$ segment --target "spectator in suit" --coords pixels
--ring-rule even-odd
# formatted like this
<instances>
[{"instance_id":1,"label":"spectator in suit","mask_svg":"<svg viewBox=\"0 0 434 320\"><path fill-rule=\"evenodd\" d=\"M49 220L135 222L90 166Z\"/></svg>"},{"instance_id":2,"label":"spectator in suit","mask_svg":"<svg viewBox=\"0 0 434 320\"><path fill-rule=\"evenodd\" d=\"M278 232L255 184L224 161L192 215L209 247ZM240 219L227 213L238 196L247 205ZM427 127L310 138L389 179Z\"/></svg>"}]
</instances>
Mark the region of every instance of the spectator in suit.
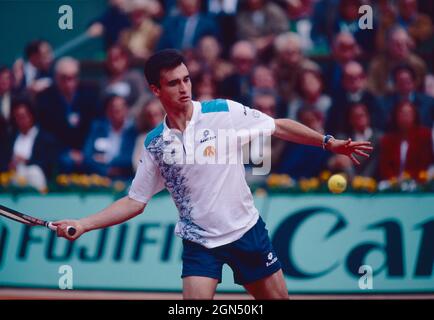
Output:
<instances>
[{"instance_id":1,"label":"spectator in suit","mask_svg":"<svg viewBox=\"0 0 434 320\"><path fill-rule=\"evenodd\" d=\"M342 90L342 81L343 69L346 64L352 61L354 61L360 56L361 52L360 48L352 34L347 32L342 32L334 36L332 47L332 58L330 62L324 65L324 75L327 80L326 92L330 95L334 94Z\"/></svg>"},{"instance_id":2,"label":"spectator in suit","mask_svg":"<svg viewBox=\"0 0 434 320\"><path fill-rule=\"evenodd\" d=\"M392 131L385 134L380 143L380 175L381 179L402 178L406 172L411 178L418 179L420 171L426 171L433 162L433 148L431 130L420 125L417 108L411 103L406 101L400 103L394 108L392 116Z\"/></svg>"},{"instance_id":3,"label":"spectator in suit","mask_svg":"<svg viewBox=\"0 0 434 320\"><path fill-rule=\"evenodd\" d=\"M393 90L392 72L397 66L405 64L411 66L415 73L415 82L417 91L421 89L427 72L426 64L423 60L412 52L414 45L413 41L403 27L395 27L389 32L386 40L387 44L387 52L379 54L370 62L368 80L369 85L372 92L377 95L383 95L389 93Z\"/></svg>"},{"instance_id":4,"label":"spectator in suit","mask_svg":"<svg viewBox=\"0 0 434 320\"><path fill-rule=\"evenodd\" d=\"M129 70L130 62L130 56L128 50L124 47L118 45L114 45L108 49L106 61L105 60L106 75L103 79L100 85L102 89L102 95L101 99L104 100L106 96L117 95L125 98L129 107L131 107L138 102L141 97L146 94L145 87L145 81L143 75L138 70Z\"/></svg>"},{"instance_id":5,"label":"spectator in suit","mask_svg":"<svg viewBox=\"0 0 434 320\"><path fill-rule=\"evenodd\" d=\"M135 128L132 122L128 121L128 107L124 98L117 96L107 97L105 104L106 118L95 122L92 126L89 136L88 136L83 150L84 156L84 164L87 172L115 178L129 178L132 174L131 160L137 133Z\"/></svg>"},{"instance_id":6,"label":"spectator in suit","mask_svg":"<svg viewBox=\"0 0 434 320\"><path fill-rule=\"evenodd\" d=\"M371 121L372 126L377 129L383 130L385 126L385 117L377 99L374 95L367 90L367 77L360 63L353 61L345 64L343 71L343 90L336 92L332 99L332 105L328 111L327 115L326 128L327 133L334 134L341 132L349 132L348 113L350 105L356 103L362 103L367 106Z\"/></svg>"},{"instance_id":7,"label":"spectator in suit","mask_svg":"<svg viewBox=\"0 0 434 320\"><path fill-rule=\"evenodd\" d=\"M53 56L51 44L44 40L33 40L25 47L25 53L26 61L19 59L14 63L13 70L15 84L15 88L22 93L26 89L32 96L41 92L52 84L52 76Z\"/></svg>"},{"instance_id":8,"label":"spectator in suit","mask_svg":"<svg viewBox=\"0 0 434 320\"><path fill-rule=\"evenodd\" d=\"M25 100L18 100L13 102L11 113L12 124L16 129L16 133L11 135L10 143L6 151L8 165L8 169L16 172L17 179L25 179L29 185L41 191L46 190L47 186L46 180L51 176L52 170L57 161L58 151L57 144L54 138L48 133L36 125L34 114L31 103Z\"/></svg>"},{"instance_id":9,"label":"spectator in suit","mask_svg":"<svg viewBox=\"0 0 434 320\"><path fill-rule=\"evenodd\" d=\"M368 107L361 102L352 104L349 108L349 117L347 121L350 125L350 132L341 132L336 135L337 138L346 138L350 137L353 141L370 141L373 148L373 150L370 155L369 159L361 159L361 164L358 166L354 166L352 162L343 157L334 154L329 160L327 165L332 172L344 172L351 178L357 175L361 176L374 178L378 177L379 146L382 133L378 130L372 127Z\"/></svg>"},{"instance_id":10,"label":"spectator in suit","mask_svg":"<svg viewBox=\"0 0 434 320\"><path fill-rule=\"evenodd\" d=\"M388 116L386 120L389 124L391 121L392 108L402 102L409 101L417 108L420 119L419 120L420 124L429 128L433 128L434 104L434 98L420 92L416 91L416 75L413 69L407 65L399 66L393 71L393 74L394 91L383 99L383 104L384 114Z\"/></svg>"},{"instance_id":11,"label":"spectator in suit","mask_svg":"<svg viewBox=\"0 0 434 320\"><path fill-rule=\"evenodd\" d=\"M62 172L73 172L82 170L83 155L81 151L92 122L99 116L98 93L97 89L80 84L79 75L80 70L78 61L69 57L64 57L57 62L55 68L55 83L37 96L37 107L36 109L41 128L49 132L58 139L62 147L63 152L60 158L59 169Z\"/></svg>"},{"instance_id":12,"label":"spectator in suit","mask_svg":"<svg viewBox=\"0 0 434 320\"><path fill-rule=\"evenodd\" d=\"M182 50L195 48L201 38L207 35L219 36L218 26L213 17L210 15L200 12L201 1L197 0L178 0L179 14L172 16L168 16L163 23L163 32L158 45L158 49L172 48Z\"/></svg>"},{"instance_id":13,"label":"spectator in suit","mask_svg":"<svg viewBox=\"0 0 434 320\"><path fill-rule=\"evenodd\" d=\"M220 83L219 90L219 94L225 98L232 99L244 104L249 104L249 97L252 87L251 76L257 57L257 51L250 41L241 40L234 44L231 51L231 61L235 68L235 72L226 78Z\"/></svg>"},{"instance_id":14,"label":"spectator in suit","mask_svg":"<svg viewBox=\"0 0 434 320\"><path fill-rule=\"evenodd\" d=\"M238 38L242 40L247 40L253 43L259 54L261 54L272 46L276 34L279 34L289 30L289 22L283 10L276 4L270 1L258 0L246 0L244 5L236 16L236 22L238 34Z\"/></svg>"}]
</instances>

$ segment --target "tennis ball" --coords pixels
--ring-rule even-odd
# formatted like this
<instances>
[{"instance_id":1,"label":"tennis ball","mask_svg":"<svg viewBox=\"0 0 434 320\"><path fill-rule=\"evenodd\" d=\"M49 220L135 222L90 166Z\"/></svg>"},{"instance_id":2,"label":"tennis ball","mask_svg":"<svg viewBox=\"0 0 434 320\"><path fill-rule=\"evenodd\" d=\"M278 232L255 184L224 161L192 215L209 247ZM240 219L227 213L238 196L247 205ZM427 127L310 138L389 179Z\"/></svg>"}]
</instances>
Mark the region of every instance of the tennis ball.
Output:
<instances>
[{"instance_id":1,"label":"tennis ball","mask_svg":"<svg viewBox=\"0 0 434 320\"><path fill-rule=\"evenodd\" d=\"M345 190L347 186L347 182L345 177L339 174L335 174L331 176L328 181L328 186L329 190L333 193L341 193Z\"/></svg>"}]
</instances>

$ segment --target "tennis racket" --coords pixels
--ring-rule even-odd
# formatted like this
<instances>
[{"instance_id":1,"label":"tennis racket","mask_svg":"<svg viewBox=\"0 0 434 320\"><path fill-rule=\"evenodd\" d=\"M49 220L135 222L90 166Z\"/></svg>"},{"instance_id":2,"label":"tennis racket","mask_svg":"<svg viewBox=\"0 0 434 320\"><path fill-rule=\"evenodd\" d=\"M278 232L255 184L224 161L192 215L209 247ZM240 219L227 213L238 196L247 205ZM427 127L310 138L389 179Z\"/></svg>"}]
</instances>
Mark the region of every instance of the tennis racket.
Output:
<instances>
[{"instance_id":1,"label":"tennis racket","mask_svg":"<svg viewBox=\"0 0 434 320\"><path fill-rule=\"evenodd\" d=\"M19 212L9 208L2 205L0 205L0 215L18 222L29 225L34 226L43 226L48 228L51 230L56 231L57 227L53 225L51 221L47 221L36 218ZM67 233L71 236L72 236L76 233L76 229L74 227L70 226L68 227L67 228Z\"/></svg>"}]
</instances>

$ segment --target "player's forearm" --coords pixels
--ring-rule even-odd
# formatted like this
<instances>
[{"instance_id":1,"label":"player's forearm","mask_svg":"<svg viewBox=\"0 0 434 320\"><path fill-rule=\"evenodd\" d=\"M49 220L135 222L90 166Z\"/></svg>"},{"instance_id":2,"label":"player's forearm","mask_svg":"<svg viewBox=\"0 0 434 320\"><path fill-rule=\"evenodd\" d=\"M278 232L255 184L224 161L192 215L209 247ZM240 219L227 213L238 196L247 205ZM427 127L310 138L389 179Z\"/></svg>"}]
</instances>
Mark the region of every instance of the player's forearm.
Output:
<instances>
[{"instance_id":1,"label":"player's forearm","mask_svg":"<svg viewBox=\"0 0 434 320\"><path fill-rule=\"evenodd\" d=\"M276 119L275 121L276 129L273 135L284 140L293 142L301 144L317 146L322 146L324 136L318 132L300 123L290 119Z\"/></svg>"},{"instance_id":2,"label":"player's forearm","mask_svg":"<svg viewBox=\"0 0 434 320\"><path fill-rule=\"evenodd\" d=\"M103 228L122 223L134 217L143 212L146 204L137 201L129 198L128 196L120 199L101 211L95 214L85 218L79 220L80 223L84 228L87 231Z\"/></svg>"}]
</instances>

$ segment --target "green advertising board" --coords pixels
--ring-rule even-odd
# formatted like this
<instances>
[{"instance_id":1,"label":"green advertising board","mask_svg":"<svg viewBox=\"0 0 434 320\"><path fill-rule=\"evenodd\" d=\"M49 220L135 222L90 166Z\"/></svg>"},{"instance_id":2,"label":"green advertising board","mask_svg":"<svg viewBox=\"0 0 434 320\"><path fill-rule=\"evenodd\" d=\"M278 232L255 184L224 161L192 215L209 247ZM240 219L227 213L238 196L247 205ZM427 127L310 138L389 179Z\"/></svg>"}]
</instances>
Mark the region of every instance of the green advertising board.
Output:
<instances>
[{"instance_id":1,"label":"green advertising board","mask_svg":"<svg viewBox=\"0 0 434 320\"><path fill-rule=\"evenodd\" d=\"M428 194L352 195L272 195L255 198L256 205L265 221L275 248L284 268L285 277L289 291L295 293L389 293L434 292L434 197ZM0 286L57 288L66 266L72 270L74 289L140 290L147 291L180 291L182 284L180 276L182 265L181 261L182 243L173 233L178 213L169 195L165 194L152 199L144 213L124 224L86 234L75 242L57 238L53 232L43 228L32 228L4 219L0 219ZM115 200L109 195L50 194L45 196L25 195L14 198L8 195L0 195L0 203L45 219L79 218L94 213ZM219 286L220 291L233 292L244 291L241 287L234 285L231 270L225 266L223 281ZM370 269L374 273L367 281Z\"/></svg>"}]
</instances>

